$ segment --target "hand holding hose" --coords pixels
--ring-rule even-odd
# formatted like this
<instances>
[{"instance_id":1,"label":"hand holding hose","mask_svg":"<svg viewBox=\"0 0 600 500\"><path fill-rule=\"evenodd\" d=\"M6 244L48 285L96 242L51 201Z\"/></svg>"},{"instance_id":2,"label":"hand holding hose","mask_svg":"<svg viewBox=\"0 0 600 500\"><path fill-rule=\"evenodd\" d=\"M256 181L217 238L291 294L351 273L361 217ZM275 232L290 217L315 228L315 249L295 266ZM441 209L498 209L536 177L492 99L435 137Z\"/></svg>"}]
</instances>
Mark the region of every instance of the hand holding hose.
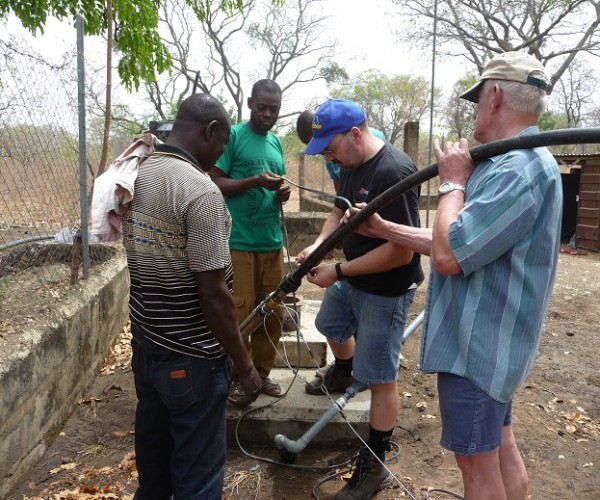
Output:
<instances>
[{"instance_id":1,"label":"hand holding hose","mask_svg":"<svg viewBox=\"0 0 600 500\"><path fill-rule=\"evenodd\" d=\"M380 238L381 234L385 232L387 222L376 213L374 213L353 230L356 232L364 236L374 238ZM366 203L357 203L355 206L345 211L343 218L340 221L340 225L345 225L367 205Z\"/></svg>"}]
</instances>

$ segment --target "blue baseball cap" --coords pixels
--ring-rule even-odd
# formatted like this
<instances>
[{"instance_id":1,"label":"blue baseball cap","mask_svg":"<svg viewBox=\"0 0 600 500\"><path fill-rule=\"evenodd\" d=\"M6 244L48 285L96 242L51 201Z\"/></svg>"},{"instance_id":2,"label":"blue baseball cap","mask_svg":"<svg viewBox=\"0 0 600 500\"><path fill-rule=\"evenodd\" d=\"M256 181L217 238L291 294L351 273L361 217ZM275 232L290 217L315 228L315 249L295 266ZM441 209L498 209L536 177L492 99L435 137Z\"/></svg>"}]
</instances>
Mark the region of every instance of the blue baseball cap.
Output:
<instances>
[{"instance_id":1,"label":"blue baseball cap","mask_svg":"<svg viewBox=\"0 0 600 500\"><path fill-rule=\"evenodd\" d=\"M320 154L327 146L331 141L335 135L346 132L354 127L362 124L367 120L367 116L363 109L355 102L343 99L331 99L322 104L317 110L314 117L312 125L313 138L310 140L305 149L305 154L312 155Z\"/></svg>"}]
</instances>

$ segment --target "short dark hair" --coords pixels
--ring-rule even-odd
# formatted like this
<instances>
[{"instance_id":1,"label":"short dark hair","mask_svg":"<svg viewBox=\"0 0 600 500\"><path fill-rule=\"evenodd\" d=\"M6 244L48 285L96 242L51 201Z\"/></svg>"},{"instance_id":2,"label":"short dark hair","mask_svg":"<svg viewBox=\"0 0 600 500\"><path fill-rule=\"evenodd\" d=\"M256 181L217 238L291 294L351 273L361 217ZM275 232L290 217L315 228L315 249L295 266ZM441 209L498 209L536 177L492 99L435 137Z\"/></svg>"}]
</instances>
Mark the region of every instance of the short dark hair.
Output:
<instances>
[{"instance_id":1,"label":"short dark hair","mask_svg":"<svg viewBox=\"0 0 600 500\"><path fill-rule=\"evenodd\" d=\"M173 126L172 133L177 133L191 126L197 126L210 123L211 121L215 120L221 123L227 122L228 116L221 102L209 94L205 93L194 94L186 98L181 104L177 113Z\"/></svg>"},{"instance_id":2,"label":"short dark hair","mask_svg":"<svg viewBox=\"0 0 600 500\"><path fill-rule=\"evenodd\" d=\"M279 86L275 81L268 79L261 79L254 84L251 91L251 97L254 98L258 92L263 91L269 93L276 93L281 96L282 94L281 88Z\"/></svg>"},{"instance_id":3,"label":"short dark hair","mask_svg":"<svg viewBox=\"0 0 600 500\"><path fill-rule=\"evenodd\" d=\"M315 115L314 111L309 110L305 110L299 114L297 119L296 124L297 129L302 130L306 128L312 128L312 123Z\"/></svg>"},{"instance_id":4,"label":"short dark hair","mask_svg":"<svg viewBox=\"0 0 600 500\"><path fill-rule=\"evenodd\" d=\"M315 112L310 110L305 110L299 114L296 123L296 130L297 134L301 141L306 144L312 137L313 134L312 127Z\"/></svg>"}]
</instances>

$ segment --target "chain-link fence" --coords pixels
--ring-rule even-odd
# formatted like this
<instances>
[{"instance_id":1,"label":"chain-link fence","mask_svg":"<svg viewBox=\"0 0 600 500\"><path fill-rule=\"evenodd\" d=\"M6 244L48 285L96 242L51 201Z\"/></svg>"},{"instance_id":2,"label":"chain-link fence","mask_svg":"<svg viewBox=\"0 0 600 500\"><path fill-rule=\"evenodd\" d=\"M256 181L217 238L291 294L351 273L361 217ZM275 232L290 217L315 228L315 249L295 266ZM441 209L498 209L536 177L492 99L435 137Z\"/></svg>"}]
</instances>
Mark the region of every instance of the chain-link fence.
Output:
<instances>
[{"instance_id":1,"label":"chain-link fence","mask_svg":"<svg viewBox=\"0 0 600 500\"><path fill-rule=\"evenodd\" d=\"M54 304L68 287L82 276L80 235L82 214L81 190L87 195L100 158L101 140L87 136L87 152L86 179L82 186L79 151L79 125L76 34L73 29L73 48L55 63L38 54L25 42L0 36L0 134L0 337L54 308ZM320 157L303 157L300 146L285 151L290 183L333 194L334 189ZM90 245L90 261L102 260L113 253L115 246ZM292 185L293 196L285 208L287 212L300 210L300 193L311 194ZM110 142L109 160L116 158L127 145ZM322 211L331 208L332 200L328 199ZM319 210L318 206L308 210Z\"/></svg>"},{"instance_id":2,"label":"chain-link fence","mask_svg":"<svg viewBox=\"0 0 600 500\"><path fill-rule=\"evenodd\" d=\"M10 40L0 37L0 178L0 337L8 331L52 308L62 290L81 277L81 246L76 244L80 241L81 213L80 188L86 195L90 185L82 185L80 173L76 33L73 29L73 50L65 54L59 62L50 62L36 53L23 40ZM94 141L88 141L88 174L90 178L99 157L99 147L94 148ZM91 249L92 261L105 259L113 250Z\"/></svg>"},{"instance_id":3,"label":"chain-link fence","mask_svg":"<svg viewBox=\"0 0 600 500\"><path fill-rule=\"evenodd\" d=\"M81 242L82 215L89 206L89 201L81 199L81 189L87 195L100 160L101 138L88 135L86 145L86 179L82 182L79 152L79 127L80 119L78 105L78 79L76 33L74 28L72 49L55 62L40 56L24 42L0 34L0 115L0 337L9 325L14 328L15 318L24 321L52 308L54 303L61 295L61 287L67 287L81 277ZM320 156L304 156L300 142L284 141L285 159L288 171L286 178L292 189L290 201L284 205L285 212L329 212L333 204L334 186ZM94 245L90 247L91 262L105 259L121 246L117 242L114 246ZM127 143L111 141L107 160L115 159L126 147Z\"/></svg>"},{"instance_id":4,"label":"chain-link fence","mask_svg":"<svg viewBox=\"0 0 600 500\"><path fill-rule=\"evenodd\" d=\"M284 159L288 173L286 175L287 184L291 187L292 193L289 200L284 206L284 212L311 211L330 211L333 205L334 186L324 165L323 157L304 155L300 147L284 147ZM318 192L324 193L319 196Z\"/></svg>"}]
</instances>

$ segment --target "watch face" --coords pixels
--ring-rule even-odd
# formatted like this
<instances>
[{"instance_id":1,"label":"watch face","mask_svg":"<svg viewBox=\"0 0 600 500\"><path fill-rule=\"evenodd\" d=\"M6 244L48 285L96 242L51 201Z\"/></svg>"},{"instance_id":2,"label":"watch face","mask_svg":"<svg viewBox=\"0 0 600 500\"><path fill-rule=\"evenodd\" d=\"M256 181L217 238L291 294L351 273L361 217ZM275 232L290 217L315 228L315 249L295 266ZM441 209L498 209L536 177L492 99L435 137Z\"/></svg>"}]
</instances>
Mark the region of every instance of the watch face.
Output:
<instances>
[{"instance_id":1,"label":"watch face","mask_svg":"<svg viewBox=\"0 0 600 500\"><path fill-rule=\"evenodd\" d=\"M439 188L439 191L441 194L445 194L451 191L452 189L451 185L448 183L442 183Z\"/></svg>"}]
</instances>

